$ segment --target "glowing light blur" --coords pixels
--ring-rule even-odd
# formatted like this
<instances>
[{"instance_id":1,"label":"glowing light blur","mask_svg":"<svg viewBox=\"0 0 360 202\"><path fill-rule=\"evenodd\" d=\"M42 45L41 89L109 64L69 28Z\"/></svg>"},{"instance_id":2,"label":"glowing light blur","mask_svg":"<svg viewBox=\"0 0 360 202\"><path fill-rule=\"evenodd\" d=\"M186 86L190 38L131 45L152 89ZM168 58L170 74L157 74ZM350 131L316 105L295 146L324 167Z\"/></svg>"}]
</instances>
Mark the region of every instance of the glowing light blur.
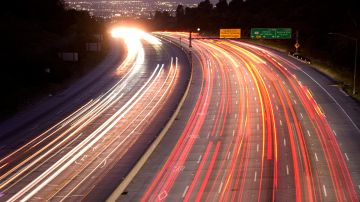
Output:
<instances>
[{"instance_id":1,"label":"glowing light blur","mask_svg":"<svg viewBox=\"0 0 360 202\"><path fill-rule=\"evenodd\" d=\"M117 38L121 38L127 41L127 40L134 41L144 40L153 45L161 45L161 44L160 40L150 34L147 33L137 28L122 27L119 27L112 29L111 33L112 37Z\"/></svg>"}]
</instances>

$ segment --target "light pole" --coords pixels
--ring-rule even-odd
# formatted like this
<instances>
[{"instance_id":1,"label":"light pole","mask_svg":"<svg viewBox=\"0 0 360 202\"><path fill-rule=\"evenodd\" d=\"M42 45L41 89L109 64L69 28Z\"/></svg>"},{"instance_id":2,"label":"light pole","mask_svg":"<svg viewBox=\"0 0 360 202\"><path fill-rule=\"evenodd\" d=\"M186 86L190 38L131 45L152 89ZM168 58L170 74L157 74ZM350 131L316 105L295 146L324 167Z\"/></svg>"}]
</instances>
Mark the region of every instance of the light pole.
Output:
<instances>
[{"instance_id":1,"label":"light pole","mask_svg":"<svg viewBox=\"0 0 360 202\"><path fill-rule=\"evenodd\" d=\"M331 32L327 34L331 35L335 35L339 36L355 41L355 52L354 63L354 67L353 84L353 95L357 94L356 93L356 81L357 67L357 63L358 47L358 39L353 37L348 36L340 33L333 33Z\"/></svg>"}]
</instances>

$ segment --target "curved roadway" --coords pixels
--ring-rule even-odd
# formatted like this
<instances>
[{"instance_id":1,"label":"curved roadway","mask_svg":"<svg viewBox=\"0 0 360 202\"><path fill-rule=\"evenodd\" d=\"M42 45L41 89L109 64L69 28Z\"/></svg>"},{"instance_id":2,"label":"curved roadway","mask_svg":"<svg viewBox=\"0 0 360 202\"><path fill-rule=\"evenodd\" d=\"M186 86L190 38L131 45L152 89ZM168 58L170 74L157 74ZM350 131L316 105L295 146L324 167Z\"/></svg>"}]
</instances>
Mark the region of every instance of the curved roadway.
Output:
<instances>
[{"instance_id":1,"label":"curved roadway","mask_svg":"<svg viewBox=\"0 0 360 202\"><path fill-rule=\"evenodd\" d=\"M273 201L358 201L360 194L360 133L359 103L344 94L334 85L335 83L315 70L280 53L243 42L220 40L193 40L194 77L189 97L177 121L142 169L133 180L119 199L121 201ZM161 33L175 42L179 42L179 36L183 37L183 46L187 34L177 33Z\"/></svg>"}]
</instances>

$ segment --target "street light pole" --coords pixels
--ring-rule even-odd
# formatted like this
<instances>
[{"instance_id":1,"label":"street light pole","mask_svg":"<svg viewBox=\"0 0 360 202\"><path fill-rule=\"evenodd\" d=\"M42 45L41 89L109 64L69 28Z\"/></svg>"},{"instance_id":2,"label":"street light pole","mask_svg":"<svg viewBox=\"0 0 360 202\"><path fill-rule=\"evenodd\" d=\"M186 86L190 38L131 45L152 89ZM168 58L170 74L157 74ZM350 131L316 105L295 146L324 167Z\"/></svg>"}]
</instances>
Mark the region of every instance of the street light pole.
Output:
<instances>
[{"instance_id":1,"label":"street light pole","mask_svg":"<svg viewBox=\"0 0 360 202\"><path fill-rule=\"evenodd\" d=\"M355 64L354 71L353 86L353 95L357 94L356 93L356 81L357 67L357 63L358 47L358 39L355 39Z\"/></svg>"},{"instance_id":2,"label":"street light pole","mask_svg":"<svg viewBox=\"0 0 360 202\"><path fill-rule=\"evenodd\" d=\"M340 33L333 33L331 32L327 34L331 35L335 35L339 36L355 41L355 50L354 63L354 67L353 84L353 95L357 94L356 93L356 80L357 68L357 64L358 48L358 39L353 37L348 36Z\"/></svg>"},{"instance_id":3,"label":"street light pole","mask_svg":"<svg viewBox=\"0 0 360 202\"><path fill-rule=\"evenodd\" d=\"M189 48L193 47L192 46L192 31L189 31Z\"/></svg>"}]
</instances>

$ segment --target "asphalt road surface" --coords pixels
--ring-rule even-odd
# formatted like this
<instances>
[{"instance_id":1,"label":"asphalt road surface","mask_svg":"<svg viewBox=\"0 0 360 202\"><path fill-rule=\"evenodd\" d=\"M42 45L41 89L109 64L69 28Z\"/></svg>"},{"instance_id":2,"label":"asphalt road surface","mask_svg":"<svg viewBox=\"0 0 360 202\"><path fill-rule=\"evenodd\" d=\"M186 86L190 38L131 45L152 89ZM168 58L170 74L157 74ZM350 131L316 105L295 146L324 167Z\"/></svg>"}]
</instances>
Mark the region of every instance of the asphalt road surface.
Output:
<instances>
[{"instance_id":1,"label":"asphalt road surface","mask_svg":"<svg viewBox=\"0 0 360 202\"><path fill-rule=\"evenodd\" d=\"M193 40L192 52L194 68L194 75L189 95L177 120L147 162L120 197L118 201L337 201L358 201L360 196L360 115L360 105L337 87L335 82L308 66L276 51L237 41L225 40ZM175 43L180 43L180 36L182 45L187 46L187 33L161 33L166 37L171 38Z\"/></svg>"},{"instance_id":2,"label":"asphalt road surface","mask_svg":"<svg viewBox=\"0 0 360 202\"><path fill-rule=\"evenodd\" d=\"M0 170L0 201L36 200L43 201L71 201L88 200L101 201L105 200L141 156L165 124L175 109L185 90L190 72L187 56L176 46L152 38L151 40L132 40L125 39L126 55L120 65L119 60L119 52L120 40L114 40L114 48L101 70L97 70L77 85L46 102L42 102L40 106L34 106L37 110L25 113L2 124ZM60 97L65 97L60 101L56 100Z\"/></svg>"}]
</instances>

